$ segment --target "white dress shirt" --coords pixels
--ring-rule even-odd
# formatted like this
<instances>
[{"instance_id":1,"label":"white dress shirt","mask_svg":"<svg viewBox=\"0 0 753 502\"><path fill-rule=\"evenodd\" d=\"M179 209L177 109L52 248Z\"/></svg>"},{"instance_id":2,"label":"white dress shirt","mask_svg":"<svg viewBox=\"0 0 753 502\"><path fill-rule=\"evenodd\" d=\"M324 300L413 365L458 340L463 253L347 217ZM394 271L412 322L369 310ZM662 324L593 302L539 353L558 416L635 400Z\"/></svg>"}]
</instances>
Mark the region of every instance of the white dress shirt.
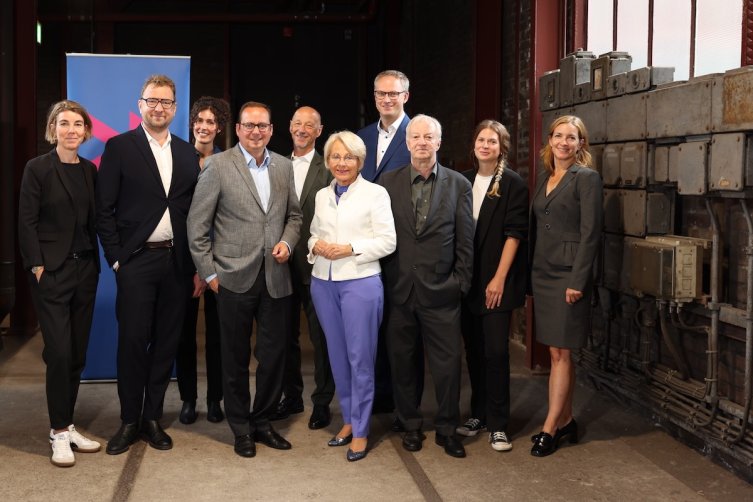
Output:
<instances>
[{"instance_id":1,"label":"white dress shirt","mask_svg":"<svg viewBox=\"0 0 753 502\"><path fill-rule=\"evenodd\" d=\"M173 171L173 161L171 149L171 135L168 129L167 138L162 146L158 141L150 135L146 128L144 128L149 145L155 159L166 196L169 193ZM174 236L169 213L169 208L167 208L161 218L157 226L147 240L149 242L159 242L173 239Z\"/></svg>"},{"instance_id":2,"label":"white dress shirt","mask_svg":"<svg viewBox=\"0 0 753 502\"><path fill-rule=\"evenodd\" d=\"M306 154L299 157L291 155L294 173L295 188L298 199L300 200L304 183L312 160L315 152L314 148Z\"/></svg>"},{"instance_id":3,"label":"white dress shirt","mask_svg":"<svg viewBox=\"0 0 753 502\"><path fill-rule=\"evenodd\" d=\"M379 166L384 155L394 137L397 130L402 123L405 117L405 112L403 111L400 115L386 130L382 128L381 120L377 121L378 134L378 138L376 156L376 165Z\"/></svg>"}]
</instances>

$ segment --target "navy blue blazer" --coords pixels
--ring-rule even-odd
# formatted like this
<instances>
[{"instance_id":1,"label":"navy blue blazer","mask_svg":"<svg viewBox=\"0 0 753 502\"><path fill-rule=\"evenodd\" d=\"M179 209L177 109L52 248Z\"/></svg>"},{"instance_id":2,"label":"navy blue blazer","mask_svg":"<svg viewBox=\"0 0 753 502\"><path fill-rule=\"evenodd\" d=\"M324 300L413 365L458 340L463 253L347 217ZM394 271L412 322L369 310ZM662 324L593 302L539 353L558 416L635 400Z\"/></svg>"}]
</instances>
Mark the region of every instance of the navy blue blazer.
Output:
<instances>
[{"instance_id":1,"label":"navy blue blazer","mask_svg":"<svg viewBox=\"0 0 753 502\"><path fill-rule=\"evenodd\" d=\"M363 168L360 174L365 179L372 182L376 182L377 178L382 174L410 164L410 154L406 145L406 129L409 122L410 118L406 115L398 128L379 165L376 165L376 157L378 141L378 121L371 124L359 130L357 134L365 143L367 152Z\"/></svg>"},{"instance_id":2,"label":"navy blue blazer","mask_svg":"<svg viewBox=\"0 0 753 502\"><path fill-rule=\"evenodd\" d=\"M188 247L186 221L200 169L195 149L192 145L174 135L170 136L173 165L172 181L166 196L156 161L150 147L143 127L139 125L134 129L114 137L107 141L101 160L96 189L97 231L108 262L111 267L117 261L121 267L128 262L133 253L143 246L158 224L165 210L169 209L174 238L175 252L179 267L186 273L191 273L195 270Z\"/></svg>"}]
</instances>

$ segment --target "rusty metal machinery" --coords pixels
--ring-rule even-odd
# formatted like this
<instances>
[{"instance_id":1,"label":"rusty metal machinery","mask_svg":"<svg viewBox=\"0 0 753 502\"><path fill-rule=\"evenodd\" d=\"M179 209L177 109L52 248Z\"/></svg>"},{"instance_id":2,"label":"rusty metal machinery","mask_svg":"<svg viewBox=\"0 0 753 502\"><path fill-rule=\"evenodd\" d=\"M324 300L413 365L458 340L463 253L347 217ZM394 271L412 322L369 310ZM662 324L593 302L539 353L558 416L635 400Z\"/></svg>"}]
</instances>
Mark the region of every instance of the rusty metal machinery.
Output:
<instances>
[{"instance_id":1,"label":"rusty metal machinery","mask_svg":"<svg viewBox=\"0 0 753 502\"><path fill-rule=\"evenodd\" d=\"M562 58L560 68L542 75L540 109L545 127L559 115L578 115L588 127L594 166L604 181L604 234L598 294L594 295L592 330L587 347L578 355L581 368L594 384L622 400L630 400L693 444L703 441L702 450L720 458L742 476L753 482L753 435L750 421L753 398L753 222L748 205L753 193L753 66L673 83L674 68L651 67L632 69L630 54L615 51L598 56L579 50ZM741 386L740 372L720 374L720 347L746 356L742 392L729 390ZM732 277L740 277L736 291L744 291L745 300L733 296ZM704 357L691 365L688 354L692 347ZM743 224L732 225L733 216Z\"/></svg>"}]
</instances>

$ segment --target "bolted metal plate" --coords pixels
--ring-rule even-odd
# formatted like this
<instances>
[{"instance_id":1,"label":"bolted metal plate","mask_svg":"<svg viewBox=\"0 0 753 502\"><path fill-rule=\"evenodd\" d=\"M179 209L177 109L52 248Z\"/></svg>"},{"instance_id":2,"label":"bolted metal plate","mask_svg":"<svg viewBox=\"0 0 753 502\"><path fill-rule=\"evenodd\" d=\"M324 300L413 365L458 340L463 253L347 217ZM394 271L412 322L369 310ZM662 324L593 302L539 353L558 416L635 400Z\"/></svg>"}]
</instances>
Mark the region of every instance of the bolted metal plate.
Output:
<instances>
[{"instance_id":1,"label":"bolted metal plate","mask_svg":"<svg viewBox=\"0 0 753 502\"><path fill-rule=\"evenodd\" d=\"M645 139L647 135L646 122L647 113L646 102L647 94L628 94L608 99L606 116L607 124L606 126L608 141L632 141Z\"/></svg>"},{"instance_id":2,"label":"bolted metal plate","mask_svg":"<svg viewBox=\"0 0 753 502\"><path fill-rule=\"evenodd\" d=\"M685 143L678 145L677 172L678 193L682 195L698 195L707 193L707 183L708 143L703 141Z\"/></svg>"},{"instance_id":3,"label":"bolted metal plate","mask_svg":"<svg viewBox=\"0 0 753 502\"><path fill-rule=\"evenodd\" d=\"M666 234L673 232L674 210L674 192L665 193L661 192L647 193L646 226L647 234Z\"/></svg>"},{"instance_id":4,"label":"bolted metal plate","mask_svg":"<svg viewBox=\"0 0 753 502\"><path fill-rule=\"evenodd\" d=\"M591 85L590 81L585 83L574 86L573 93L573 103L575 104L587 102L591 100Z\"/></svg>"},{"instance_id":5,"label":"bolted metal plate","mask_svg":"<svg viewBox=\"0 0 753 502\"><path fill-rule=\"evenodd\" d=\"M669 148L668 165L668 181L674 183L678 182L679 158L679 145L674 145Z\"/></svg>"},{"instance_id":6,"label":"bolted metal plate","mask_svg":"<svg viewBox=\"0 0 753 502\"><path fill-rule=\"evenodd\" d=\"M608 84L607 80L609 76L630 71L632 58L627 52L613 51L601 55L592 61L591 68L591 82L592 86L591 99L596 100L606 99Z\"/></svg>"},{"instance_id":7,"label":"bolted metal plate","mask_svg":"<svg viewBox=\"0 0 753 502\"><path fill-rule=\"evenodd\" d=\"M574 95L575 86L582 84L587 84L590 91L590 68L592 60L595 59L595 55L589 51L576 51L569 54L564 58L560 60L560 106L570 106L574 101Z\"/></svg>"},{"instance_id":8,"label":"bolted metal plate","mask_svg":"<svg viewBox=\"0 0 753 502\"><path fill-rule=\"evenodd\" d=\"M558 108L560 107L559 90L559 79L560 69L545 72L539 79L539 109L542 111Z\"/></svg>"},{"instance_id":9,"label":"bolted metal plate","mask_svg":"<svg viewBox=\"0 0 753 502\"><path fill-rule=\"evenodd\" d=\"M646 190L622 190L620 194L623 214L622 219L624 234L641 237L646 235Z\"/></svg>"},{"instance_id":10,"label":"bolted metal plate","mask_svg":"<svg viewBox=\"0 0 753 502\"><path fill-rule=\"evenodd\" d=\"M606 120L606 101L592 101L573 106L571 109L572 114L577 116L582 119L589 133L589 141L595 143L601 143L605 142L607 137Z\"/></svg>"},{"instance_id":11,"label":"bolted metal plate","mask_svg":"<svg viewBox=\"0 0 753 502\"><path fill-rule=\"evenodd\" d=\"M623 145L620 155L620 182L622 186L646 187L647 144L644 142L631 142Z\"/></svg>"},{"instance_id":12,"label":"bolted metal plate","mask_svg":"<svg viewBox=\"0 0 753 502\"><path fill-rule=\"evenodd\" d=\"M620 161L622 146L621 144L608 144L610 145L605 145L602 157L602 177L604 185L611 186L616 186L620 184Z\"/></svg>"},{"instance_id":13,"label":"bolted metal plate","mask_svg":"<svg viewBox=\"0 0 753 502\"><path fill-rule=\"evenodd\" d=\"M607 77L607 82L606 93L607 97L614 97L619 96L625 94L626 83L627 73L623 72Z\"/></svg>"},{"instance_id":14,"label":"bolted metal plate","mask_svg":"<svg viewBox=\"0 0 753 502\"><path fill-rule=\"evenodd\" d=\"M658 85L664 84L673 81L675 67L643 67L627 72L625 92L630 93L645 91L650 89Z\"/></svg>"},{"instance_id":15,"label":"bolted metal plate","mask_svg":"<svg viewBox=\"0 0 753 502\"><path fill-rule=\"evenodd\" d=\"M609 232L623 234L622 214L622 200L619 189L608 189L604 189L603 203L604 213L604 228L606 232Z\"/></svg>"},{"instance_id":16,"label":"bolted metal plate","mask_svg":"<svg viewBox=\"0 0 753 502\"><path fill-rule=\"evenodd\" d=\"M717 84L714 88L714 99L712 107L713 117L713 131L720 132L739 131L753 129L753 101L751 97L753 93L753 65L726 71L723 76L718 79Z\"/></svg>"},{"instance_id":17,"label":"bolted metal plate","mask_svg":"<svg viewBox=\"0 0 753 502\"><path fill-rule=\"evenodd\" d=\"M589 150L592 157L593 168L603 177L602 171L603 161L604 145L590 145Z\"/></svg>"},{"instance_id":18,"label":"bolted metal plate","mask_svg":"<svg viewBox=\"0 0 753 502\"><path fill-rule=\"evenodd\" d=\"M655 183L666 183L668 180L669 146L663 146L657 145L652 150L653 156L653 160L650 164L649 175L650 182Z\"/></svg>"},{"instance_id":19,"label":"bolted metal plate","mask_svg":"<svg viewBox=\"0 0 753 502\"><path fill-rule=\"evenodd\" d=\"M711 130L711 111L713 78L699 78L680 84L667 84L647 93L646 116L647 134L648 138L658 138L708 134Z\"/></svg>"},{"instance_id":20,"label":"bolted metal plate","mask_svg":"<svg viewBox=\"0 0 753 502\"><path fill-rule=\"evenodd\" d=\"M742 191L744 187L744 176L746 145L746 137L744 133L730 133L726 134L715 134L711 141L711 150L709 158L709 190Z\"/></svg>"}]
</instances>

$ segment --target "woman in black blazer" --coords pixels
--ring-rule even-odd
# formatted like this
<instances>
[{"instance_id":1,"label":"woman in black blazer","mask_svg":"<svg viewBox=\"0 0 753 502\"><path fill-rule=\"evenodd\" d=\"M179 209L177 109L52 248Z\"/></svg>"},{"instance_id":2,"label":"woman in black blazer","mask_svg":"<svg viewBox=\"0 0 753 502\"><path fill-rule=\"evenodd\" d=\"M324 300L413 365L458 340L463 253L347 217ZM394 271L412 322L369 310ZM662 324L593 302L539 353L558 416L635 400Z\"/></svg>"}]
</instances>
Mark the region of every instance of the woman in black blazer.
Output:
<instances>
[{"instance_id":1,"label":"woman in black blazer","mask_svg":"<svg viewBox=\"0 0 753 502\"><path fill-rule=\"evenodd\" d=\"M100 444L83 436L72 423L81 373L84 368L99 272L99 255L94 223L94 188L97 168L89 161L78 156L79 146L91 136L92 122L85 109L76 102L65 100L52 106L47 118L46 139L56 147L51 152L28 161L24 171L19 195L19 245L25 269L29 271L32 299L37 313L44 342L43 358L47 366L46 377L47 403L51 426L49 438L52 449L51 463L60 466L71 466L76 462L72 451L95 452L100 449Z\"/></svg>"},{"instance_id":2,"label":"woman in black blazer","mask_svg":"<svg viewBox=\"0 0 753 502\"><path fill-rule=\"evenodd\" d=\"M532 268L531 275L537 341L550 346L551 366L549 386L549 410L541 432L533 437L532 456L545 456L554 452L566 436L572 444L578 441L577 424L573 418L572 408L575 374L570 352L584 346L591 310L590 300L593 287L593 268L601 242L602 220L602 183L599 174L593 169L586 128L580 118L568 115L555 119L549 129L548 143L541 151L542 162L546 170L539 175L532 202L531 215Z\"/></svg>"},{"instance_id":3,"label":"woman in black blazer","mask_svg":"<svg viewBox=\"0 0 753 502\"><path fill-rule=\"evenodd\" d=\"M506 433L510 415L510 375L508 335L512 310L524 304L527 272L526 245L528 226L528 194L526 184L519 175L505 166L510 143L509 133L501 123L493 120L483 120L476 128L473 139L473 160L476 168L463 173L473 184L473 214L475 223L473 276L470 291L463 303L462 323L468 369L471 382L471 417L456 430L460 435L473 436L486 427L489 432L489 442L495 451L509 451L513 446Z\"/></svg>"}]
</instances>

